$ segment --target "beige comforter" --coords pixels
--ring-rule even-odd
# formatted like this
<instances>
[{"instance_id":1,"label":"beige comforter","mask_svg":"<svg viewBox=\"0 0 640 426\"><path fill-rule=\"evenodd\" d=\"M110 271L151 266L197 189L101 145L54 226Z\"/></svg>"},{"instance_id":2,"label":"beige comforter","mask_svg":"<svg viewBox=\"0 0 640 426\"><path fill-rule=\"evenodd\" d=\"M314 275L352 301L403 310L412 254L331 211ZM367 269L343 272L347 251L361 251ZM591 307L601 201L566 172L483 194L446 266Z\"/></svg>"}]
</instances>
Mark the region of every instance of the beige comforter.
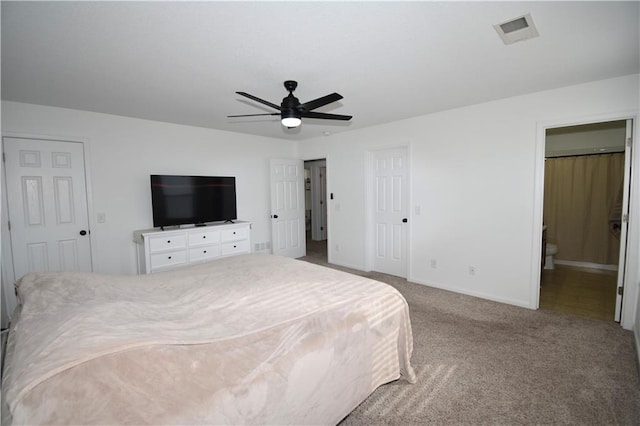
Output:
<instances>
[{"instance_id":1,"label":"beige comforter","mask_svg":"<svg viewBox=\"0 0 640 426\"><path fill-rule=\"evenodd\" d=\"M253 254L227 258L166 272L141 276L113 276L83 273L56 273L28 274L16 284L22 306L12 329L3 389L15 424L336 424L379 386L402 376L412 383L416 379L410 363L412 336L407 303L395 289L383 283L296 260L267 255Z\"/></svg>"}]
</instances>

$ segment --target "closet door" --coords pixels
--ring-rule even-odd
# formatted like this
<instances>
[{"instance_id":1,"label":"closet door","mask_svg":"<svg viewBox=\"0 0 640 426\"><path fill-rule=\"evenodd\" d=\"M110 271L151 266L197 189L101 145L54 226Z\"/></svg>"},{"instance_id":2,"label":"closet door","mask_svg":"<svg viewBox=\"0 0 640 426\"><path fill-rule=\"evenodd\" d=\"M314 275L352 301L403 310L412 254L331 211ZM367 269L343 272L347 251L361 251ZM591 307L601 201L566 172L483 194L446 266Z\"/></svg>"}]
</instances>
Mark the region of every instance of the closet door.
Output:
<instances>
[{"instance_id":1,"label":"closet door","mask_svg":"<svg viewBox=\"0 0 640 426\"><path fill-rule=\"evenodd\" d=\"M302 160L274 159L271 163L271 187L272 253L288 257L296 258L306 256L305 216L304 179L304 165Z\"/></svg>"},{"instance_id":2,"label":"closet door","mask_svg":"<svg viewBox=\"0 0 640 426\"><path fill-rule=\"evenodd\" d=\"M78 142L15 138L3 138L4 145L7 195L14 272L16 280L28 272L51 271L92 271L83 144Z\"/></svg>"},{"instance_id":3,"label":"closet door","mask_svg":"<svg viewBox=\"0 0 640 426\"><path fill-rule=\"evenodd\" d=\"M372 234L374 239L373 270L401 277L407 277L408 215L408 157L406 147L373 152L371 168L371 176L373 188L373 202L372 208L373 225Z\"/></svg>"}]
</instances>

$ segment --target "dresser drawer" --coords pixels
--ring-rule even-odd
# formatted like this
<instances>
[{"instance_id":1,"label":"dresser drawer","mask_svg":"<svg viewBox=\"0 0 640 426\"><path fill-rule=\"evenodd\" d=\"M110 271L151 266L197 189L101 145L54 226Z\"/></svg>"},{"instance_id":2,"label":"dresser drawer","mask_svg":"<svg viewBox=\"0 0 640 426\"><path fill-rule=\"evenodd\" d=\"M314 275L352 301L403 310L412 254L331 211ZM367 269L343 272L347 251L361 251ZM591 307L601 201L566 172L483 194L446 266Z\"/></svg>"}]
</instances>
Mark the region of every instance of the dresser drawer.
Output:
<instances>
[{"instance_id":1,"label":"dresser drawer","mask_svg":"<svg viewBox=\"0 0 640 426\"><path fill-rule=\"evenodd\" d=\"M221 241L224 242L242 240L247 239L249 234L248 228L239 228L237 229L226 229L221 231Z\"/></svg>"},{"instance_id":2,"label":"dresser drawer","mask_svg":"<svg viewBox=\"0 0 640 426\"><path fill-rule=\"evenodd\" d=\"M174 266L186 263L186 250L178 250L176 251L169 251L162 253L151 254L150 258L151 268L152 270L169 266Z\"/></svg>"},{"instance_id":3,"label":"dresser drawer","mask_svg":"<svg viewBox=\"0 0 640 426\"><path fill-rule=\"evenodd\" d=\"M195 262L209 259L214 258L220 256L220 245L211 245L209 246L204 246L196 248L191 248L189 251L189 262Z\"/></svg>"},{"instance_id":4,"label":"dresser drawer","mask_svg":"<svg viewBox=\"0 0 640 426\"><path fill-rule=\"evenodd\" d=\"M217 230L204 230L200 232L193 232L189 233L188 238L188 243L189 247L214 244L219 242L220 238L220 232Z\"/></svg>"},{"instance_id":5,"label":"dresser drawer","mask_svg":"<svg viewBox=\"0 0 640 426\"><path fill-rule=\"evenodd\" d=\"M151 253L158 251L173 249L178 248L185 248L187 241L186 234L172 234L174 235L154 236L149 238L149 248Z\"/></svg>"},{"instance_id":6,"label":"dresser drawer","mask_svg":"<svg viewBox=\"0 0 640 426\"><path fill-rule=\"evenodd\" d=\"M245 240L241 241L231 242L221 244L221 255L228 255L232 254L239 253L249 252L249 241L245 239Z\"/></svg>"}]
</instances>

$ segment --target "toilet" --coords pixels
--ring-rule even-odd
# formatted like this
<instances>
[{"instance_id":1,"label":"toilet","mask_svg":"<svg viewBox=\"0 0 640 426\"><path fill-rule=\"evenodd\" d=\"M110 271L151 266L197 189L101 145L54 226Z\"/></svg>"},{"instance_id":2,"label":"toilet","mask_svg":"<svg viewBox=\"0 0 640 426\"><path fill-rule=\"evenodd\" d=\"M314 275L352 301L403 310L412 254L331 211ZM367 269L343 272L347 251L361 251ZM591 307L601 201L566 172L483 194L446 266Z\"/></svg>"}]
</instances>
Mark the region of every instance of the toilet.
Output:
<instances>
[{"instance_id":1,"label":"toilet","mask_svg":"<svg viewBox=\"0 0 640 426\"><path fill-rule=\"evenodd\" d=\"M546 244L546 253L545 264L544 269L554 269L555 267L554 260L554 256L558 251L558 247L554 244Z\"/></svg>"}]
</instances>

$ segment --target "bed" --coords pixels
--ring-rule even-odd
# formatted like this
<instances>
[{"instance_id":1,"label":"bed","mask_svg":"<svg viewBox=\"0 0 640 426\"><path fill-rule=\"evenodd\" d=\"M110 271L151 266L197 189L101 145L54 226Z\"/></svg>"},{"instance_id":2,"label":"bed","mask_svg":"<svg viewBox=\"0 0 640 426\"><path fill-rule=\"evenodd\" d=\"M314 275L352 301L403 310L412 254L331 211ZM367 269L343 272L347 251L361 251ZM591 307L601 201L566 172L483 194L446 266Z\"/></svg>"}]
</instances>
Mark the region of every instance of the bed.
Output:
<instances>
[{"instance_id":1,"label":"bed","mask_svg":"<svg viewBox=\"0 0 640 426\"><path fill-rule=\"evenodd\" d=\"M3 394L15 424L336 424L382 384L402 378L411 383L416 381L410 361L413 343L407 302L397 290L377 281L293 259L263 254L246 254L150 275L134 276L113 276L90 273L30 273L16 283L20 305L16 310L10 333L3 382Z\"/></svg>"}]
</instances>

